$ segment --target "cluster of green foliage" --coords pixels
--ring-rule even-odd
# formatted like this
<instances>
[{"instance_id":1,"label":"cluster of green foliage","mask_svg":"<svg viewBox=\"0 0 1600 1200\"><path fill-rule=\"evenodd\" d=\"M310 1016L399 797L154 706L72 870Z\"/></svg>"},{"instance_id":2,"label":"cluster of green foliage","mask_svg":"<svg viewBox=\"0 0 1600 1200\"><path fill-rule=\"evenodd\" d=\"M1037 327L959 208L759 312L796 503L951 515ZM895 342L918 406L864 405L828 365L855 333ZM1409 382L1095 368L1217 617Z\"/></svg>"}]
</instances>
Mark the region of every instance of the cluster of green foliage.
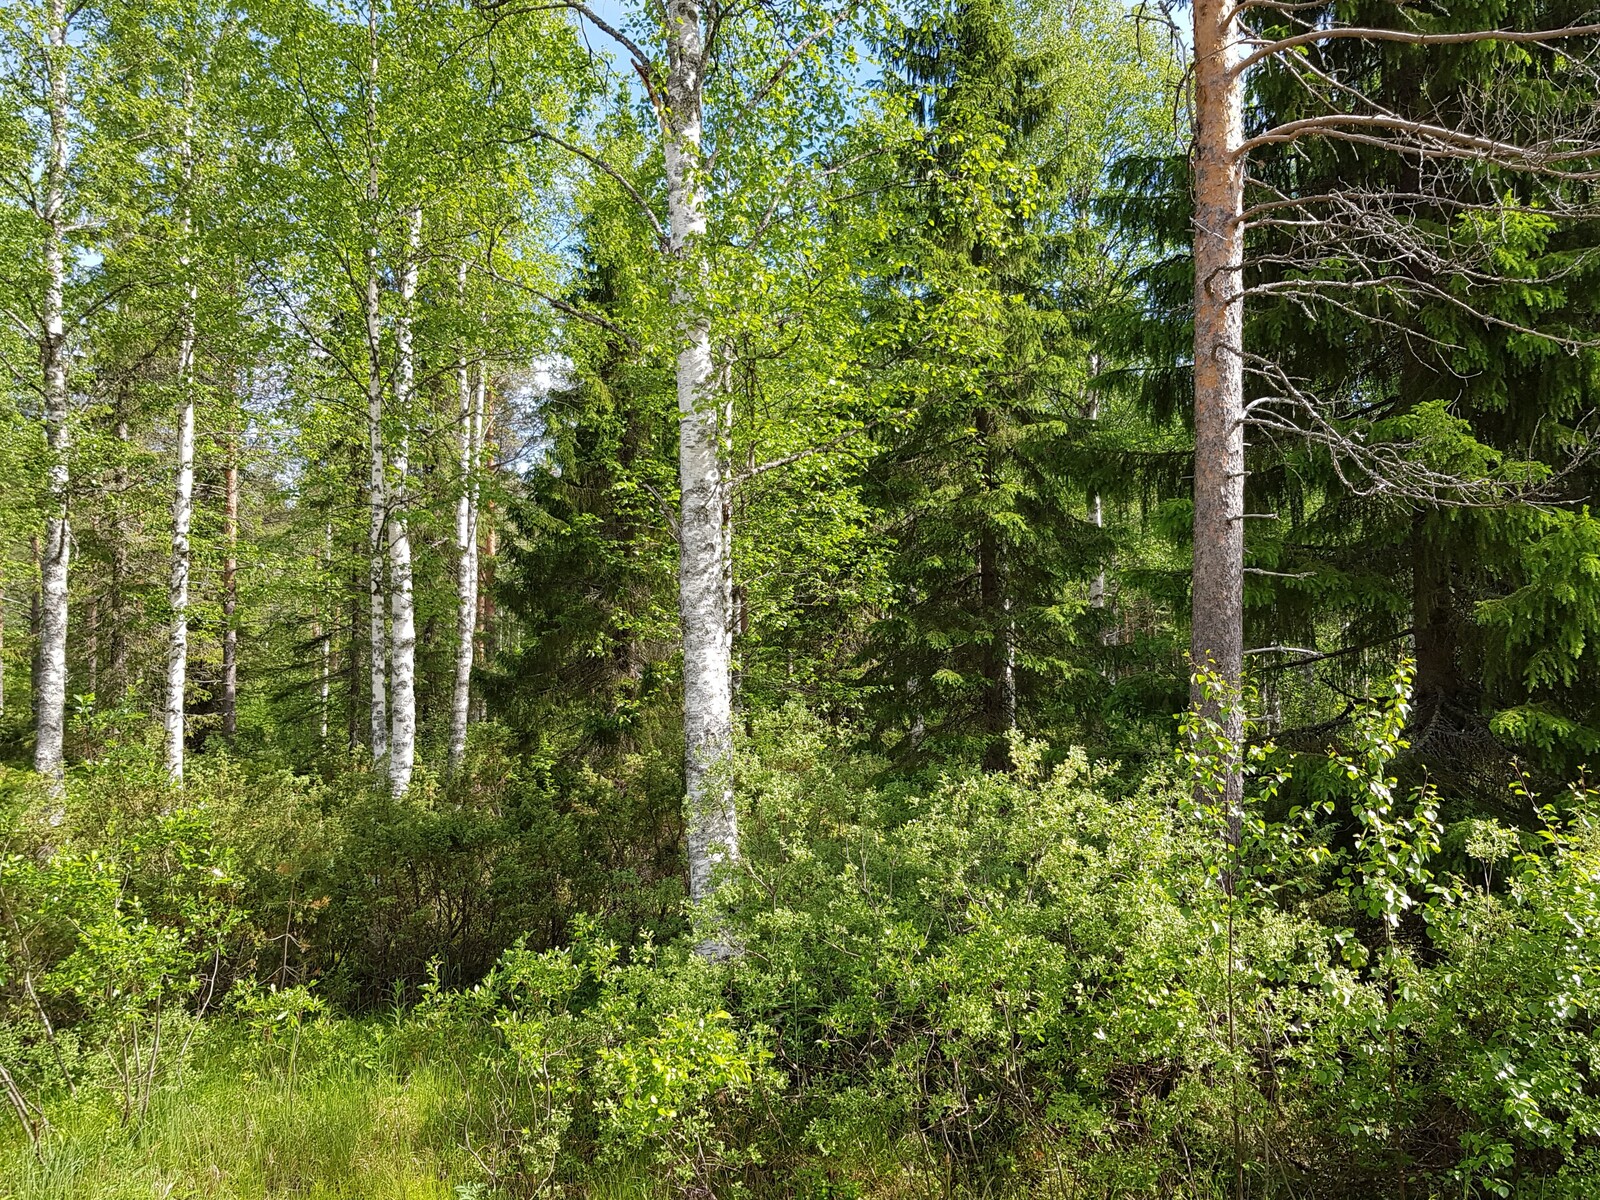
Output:
<instances>
[{"instance_id":1,"label":"cluster of green foliage","mask_svg":"<svg viewBox=\"0 0 1600 1200\"><path fill-rule=\"evenodd\" d=\"M1391 773L1409 714L1410 667L1366 710L1345 748L1320 757L1254 747L1245 809L1231 814L1207 800L1228 748L1215 718L1192 716L1183 760L1130 786L1110 764L1014 738L1007 773L958 766L897 778L851 736L794 704L758 719L739 754L747 860L706 918L739 933L737 959L707 964L670 918L651 931L601 914L541 941L525 908L469 933L473 915L564 888L561 854L510 865L496 860L528 832L497 832L473 816L466 793L425 798L401 821L415 845L400 873L384 818L311 783L217 763L176 798L141 750L74 778L77 819L51 827L23 777L9 776L7 847L0 876L7 1016L1 1060L33 1123L5 1134L6 1196L121 1195L145 1169L203 1195L358 1194L341 1174L400 1138L412 1149L378 1175L429 1165L461 1195L523 1195L554 1187L709 1195L1209 1195L1238 1179L1246 1195L1446 1194L1588 1194L1596 1116L1589 1085L1600 962L1600 800L1582 789L1541 807L1523 790L1528 829L1477 818L1445 825L1432 789L1404 790ZM387 1016L352 1019L338 1007L381 974L391 989ZM243 1087L254 1117L229 1151L221 1098ZM327 1105L334 1132L290 1145ZM318 808L361 814L353 822L312 823ZM416 975L407 938L436 950ZM452 877L444 844L463 848ZM365 891L333 882L360 873Z\"/></svg>"}]
</instances>

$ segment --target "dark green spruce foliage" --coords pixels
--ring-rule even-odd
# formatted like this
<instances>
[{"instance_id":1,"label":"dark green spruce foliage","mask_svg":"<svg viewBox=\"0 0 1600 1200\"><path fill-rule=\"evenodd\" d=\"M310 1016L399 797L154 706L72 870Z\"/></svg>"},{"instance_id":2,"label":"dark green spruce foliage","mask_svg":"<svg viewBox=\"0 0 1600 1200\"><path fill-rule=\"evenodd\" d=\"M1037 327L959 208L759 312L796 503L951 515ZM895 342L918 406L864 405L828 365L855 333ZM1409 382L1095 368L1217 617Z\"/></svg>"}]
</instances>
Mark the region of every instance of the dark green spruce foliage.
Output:
<instances>
[{"instance_id":1,"label":"dark green spruce foliage","mask_svg":"<svg viewBox=\"0 0 1600 1200\"><path fill-rule=\"evenodd\" d=\"M568 333L570 367L543 404L544 447L513 514L517 534L507 547L508 573L496 594L521 624L520 645L493 686L497 699L511 708L510 721L532 738L547 737L561 724L583 743L615 746L639 739L641 722L659 721L676 702L673 665L676 606L671 531L665 509L674 499L676 430L669 375L629 346L626 335L575 323ZM602 260L593 264L581 300L598 312L613 312L626 266Z\"/></svg>"},{"instance_id":2,"label":"dark green spruce foliage","mask_svg":"<svg viewBox=\"0 0 1600 1200\"><path fill-rule=\"evenodd\" d=\"M1247 524L1247 647L1298 647L1332 655L1305 668L1293 649L1254 656L1251 664L1284 740L1313 747L1349 715L1348 696L1410 643L1419 663L1411 737L1415 759L1474 791L1515 753L1563 774L1600 744L1593 571L1600 530L1585 504L1596 482L1580 451L1600 395L1600 356L1574 345L1593 336L1600 300L1594 229L1553 215L1580 187L1480 165L1440 168L1427 187L1466 203L1521 205L1487 224L1438 199L1386 205L1417 243L1456 266L1413 278L1440 286L1433 300L1391 285L1340 295L1338 304L1254 295L1247 304L1246 351L1279 364L1351 434L1399 445L1440 472L1467 481L1532 486L1529 502L1465 503L1466 492L1444 490L1434 499L1379 493L1373 475L1290 436L1250 430L1248 510L1278 517ZM1101 379L1160 429L1173 430L1189 395L1191 275L1187 254L1187 168L1176 159L1119 163L1105 208L1119 228L1153 248L1128 297L1101 325L1102 344L1114 365ZM1315 69L1355 81L1387 110L1450 124L1491 93L1512 120L1548 122L1588 102L1565 84L1551 54L1506 47L1420 47L1336 39L1307 49ZM1427 194L1412 157L1341 141L1310 138L1252 154L1253 201L1344 192ZM1138 480L1160 531L1180 547L1188 543L1187 472L1137 452L1121 462L1123 480ZM1423 21L1429 30L1554 27L1576 15L1572 5L1461 5ZM1296 80L1269 66L1253 77L1249 130L1327 112ZM1286 265L1298 234L1267 225L1250 232L1250 283L1283 282L1305 267ZM1338 6L1338 20L1366 27L1416 27L1416 11L1384 3ZM1328 278L1356 278L1354 244L1349 261L1325 256L1315 269ZM1158 595L1171 590L1155 572L1139 580ZM1270 14L1259 18L1262 36L1284 33ZM1268 385L1247 376L1255 398ZM1407 269L1378 263L1375 274Z\"/></svg>"},{"instance_id":3,"label":"dark green spruce foliage","mask_svg":"<svg viewBox=\"0 0 1600 1200\"><path fill-rule=\"evenodd\" d=\"M896 550L890 569L895 601L873 628L866 652L879 724L909 735L902 747L966 747L994 764L1005 761L1004 737L1059 680L1075 627L1063 593L1074 584L1082 591L1100 548L1064 462L1085 414L1086 351L1052 282L1065 244L1045 220L1059 170L1030 140L1059 104L1048 55L1024 52L1004 5L972 0L909 25L887 54L926 134L909 171L916 183L905 222L917 232L908 266L880 283L881 319L906 322L908 355L921 371L906 400L911 414L866 468L864 488Z\"/></svg>"},{"instance_id":4,"label":"dark green spruce foliage","mask_svg":"<svg viewBox=\"0 0 1600 1200\"><path fill-rule=\"evenodd\" d=\"M1546 480L1534 504L1482 506L1353 495L1325 456L1286 444L1264 446L1252 485L1262 511L1280 511L1282 521L1256 523L1252 562L1281 574L1255 578L1250 592L1253 643L1303 645L1348 652L1324 670L1347 686L1409 635L1419 663L1413 749L1431 768L1466 777L1516 752L1564 772L1600 744L1600 676L1592 648L1597 616L1590 577L1600 530L1586 508L1595 473L1579 461L1580 431L1591 430L1600 390L1600 355L1574 345L1591 338L1600 318L1600 263L1595 262L1596 230L1551 215L1591 185L1553 183L1522 172L1442 164L1421 175L1415 158L1341 141L1305 140L1291 150L1258 152L1255 174L1284 194L1310 196L1340 188L1452 197L1466 204L1513 204L1511 211L1485 218L1430 198L1389 205L1413 239L1455 263L1443 276L1421 256L1378 269L1440 287L1438 296L1421 300L1397 287L1357 292L1346 305L1256 302L1248 333L1252 349L1277 360L1329 400L1349 429L1407 445L1430 465L1465 479ZM1532 130L1593 104L1565 81L1557 52L1500 46L1419 47L1334 40L1308 51L1317 69L1365 81L1369 95L1391 112L1446 123L1461 120L1489 95L1506 120ZM1454 6L1426 16L1390 3L1340 5L1339 18L1357 25L1453 30L1557 27L1581 15L1575 4L1490 2ZM1261 127L1319 112L1296 81L1270 69L1257 76L1252 124ZM1285 277L1271 257L1284 250L1287 236L1269 227L1254 234L1259 280ZM1344 472L1358 492L1375 481L1347 465ZM1352 273L1350 264L1330 260L1323 270Z\"/></svg>"}]
</instances>

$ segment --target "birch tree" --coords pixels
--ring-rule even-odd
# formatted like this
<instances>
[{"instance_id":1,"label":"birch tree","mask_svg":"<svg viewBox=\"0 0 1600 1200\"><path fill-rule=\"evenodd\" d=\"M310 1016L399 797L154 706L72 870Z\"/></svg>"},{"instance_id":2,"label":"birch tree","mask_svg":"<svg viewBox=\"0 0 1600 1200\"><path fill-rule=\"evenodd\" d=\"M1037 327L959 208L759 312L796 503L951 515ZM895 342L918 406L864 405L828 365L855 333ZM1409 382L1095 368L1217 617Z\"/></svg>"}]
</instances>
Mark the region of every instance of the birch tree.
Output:
<instances>
[{"instance_id":1,"label":"birch tree","mask_svg":"<svg viewBox=\"0 0 1600 1200\"><path fill-rule=\"evenodd\" d=\"M87 6L70 6L63 0L10 5L0 17L4 78L0 82L17 138L17 158L3 166L5 194L25 212L29 223L27 260L7 267L19 305L7 308L5 318L36 355L34 371L12 366L36 394L45 443L46 511L39 551L39 615L34 687L34 768L59 787L63 776L67 681L68 586L73 544L70 503L73 421L70 377L73 321L68 309L74 271L86 270L74 257L92 206L76 161L86 149L80 109L96 83L91 52L101 12Z\"/></svg>"},{"instance_id":2,"label":"birch tree","mask_svg":"<svg viewBox=\"0 0 1600 1200\"><path fill-rule=\"evenodd\" d=\"M385 540L388 504L383 423L384 370L381 305L382 289L379 273L381 232L380 217L382 197L378 119L380 72L379 20L376 0L369 0L366 8L367 52L363 101L364 123L366 242L363 257L365 272L362 310L366 341L366 372L369 518L368 545L370 733L369 748L374 763L386 761L389 751L389 715L387 698L388 638L385 608Z\"/></svg>"},{"instance_id":3,"label":"birch tree","mask_svg":"<svg viewBox=\"0 0 1600 1200\"><path fill-rule=\"evenodd\" d=\"M415 680L416 626L412 558L408 518L409 426L414 417L416 369L413 326L423 219L420 206L409 213L399 292L399 312L396 324L396 368L395 397L401 428L389 482L388 543L391 596L391 651L392 713L388 768L391 791L400 796L408 789L415 763L417 722Z\"/></svg>"},{"instance_id":4,"label":"birch tree","mask_svg":"<svg viewBox=\"0 0 1600 1200\"><path fill-rule=\"evenodd\" d=\"M463 340L455 366L458 401L458 453L459 487L455 510L455 544L458 569L454 664L447 766L452 773L460 771L466 756L478 602L479 471L482 449L486 370L481 361L474 372ZM464 258L458 269L457 291L464 308L468 297L468 266Z\"/></svg>"},{"instance_id":5,"label":"birch tree","mask_svg":"<svg viewBox=\"0 0 1600 1200\"><path fill-rule=\"evenodd\" d=\"M181 784L184 769L189 587L193 509L195 437L195 359L197 290L191 276L181 279L180 337L177 366L177 385L179 393L175 483L172 507L171 563L168 596L172 621L168 651L164 721L166 764L170 778ZM184 249L179 256L179 270L186 277L193 266L187 248L192 233L193 215L191 209L194 184L194 85L192 68L185 66L182 73L178 238Z\"/></svg>"},{"instance_id":6,"label":"birch tree","mask_svg":"<svg viewBox=\"0 0 1600 1200\"><path fill-rule=\"evenodd\" d=\"M435 430L441 406L454 422L460 395L445 401L424 363L458 358L464 367L512 355L523 363L533 356L530 325L516 312L547 286L551 253L535 247L531 233L541 204L539 158L549 152L504 134L505 114L535 112L559 124L564 121L572 35L564 21L534 14L487 22L470 4L363 3L347 10L284 0L268 27L283 143L268 170L279 176L280 225L292 245L293 279L276 286L328 387L360 397L365 455L367 729L372 760L396 795L409 787L429 718L418 710L417 608L419 550L411 525L428 522L436 485L453 491L457 471L435 472ZM465 267L475 317L453 313L446 297ZM465 745L451 685L451 708L439 723L451 746ZM475 455L471 416L464 408L457 458ZM427 461L415 472L413 454Z\"/></svg>"},{"instance_id":7,"label":"birch tree","mask_svg":"<svg viewBox=\"0 0 1600 1200\"><path fill-rule=\"evenodd\" d=\"M808 163L793 135L807 101L825 107L844 93L841 78L822 83L824 54L856 11L854 4L832 11L801 4L783 12L743 12L714 0L674 0L639 16L637 38L575 0L564 6L616 45L639 80L658 135L664 170L665 214L659 214L622 165L609 161L601 150L539 127L526 132L561 147L616 184L651 230L666 277L678 416L678 501L673 523L679 551L678 598L683 664L686 841L690 899L698 904L712 896L720 870L738 860L739 844L731 765L734 711L733 412L727 386L730 361L716 351L710 230L715 219L733 217L733 211L713 212L714 200L728 201L742 139L760 140L753 134L765 117L767 186L783 180L764 215L758 210L745 229L751 246L762 245L783 213L800 208L795 191L816 163ZM708 80L720 81L715 97L722 117L714 150L705 147ZM718 937L702 943L702 952L717 957L733 949ZM833 91L802 91L809 84Z\"/></svg>"},{"instance_id":8,"label":"birch tree","mask_svg":"<svg viewBox=\"0 0 1600 1200\"><path fill-rule=\"evenodd\" d=\"M43 192L37 212L45 227L43 254L46 274L39 341L43 387L43 412L48 450L50 513L45 524L41 564L41 613L38 658L35 769L60 783L64 769L63 741L65 720L68 577L71 549L68 458L71 442L64 298L66 268L65 213L71 96L68 75L68 21L65 0L49 0L45 29L45 74L48 91L48 141L43 176Z\"/></svg>"}]
</instances>

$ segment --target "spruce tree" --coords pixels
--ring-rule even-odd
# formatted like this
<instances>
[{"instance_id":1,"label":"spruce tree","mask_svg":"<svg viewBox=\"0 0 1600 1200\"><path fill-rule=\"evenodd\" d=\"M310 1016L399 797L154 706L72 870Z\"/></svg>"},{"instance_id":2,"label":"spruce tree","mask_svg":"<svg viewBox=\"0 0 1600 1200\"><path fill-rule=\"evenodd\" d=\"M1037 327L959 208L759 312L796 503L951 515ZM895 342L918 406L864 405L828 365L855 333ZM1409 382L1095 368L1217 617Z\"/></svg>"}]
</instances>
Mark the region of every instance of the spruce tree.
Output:
<instances>
[{"instance_id":1,"label":"spruce tree","mask_svg":"<svg viewBox=\"0 0 1600 1200\"><path fill-rule=\"evenodd\" d=\"M999 0L964 0L946 11L926 11L887 52L898 90L909 98L925 138L903 171L915 181L905 225L919 231L907 265L881 281L876 319L907 330L901 352L916 370L906 388L910 422L886 438L865 472L865 487L892 541L893 609L875 624L866 651L879 728L910 735L901 746L968 747L994 767L1006 761L1006 734L1018 725L1019 711L1053 675L1071 631L1059 608L1065 581L1092 576L1098 539L1065 463L1082 423L1087 352L1057 285L1070 238L1045 218L1063 162L1038 136L1065 101L1050 50L1022 46L1009 6Z\"/></svg>"},{"instance_id":2,"label":"spruce tree","mask_svg":"<svg viewBox=\"0 0 1600 1200\"><path fill-rule=\"evenodd\" d=\"M1284 301L1262 308L1250 324L1249 344L1342 403L1348 427L1466 479L1557 478L1536 491L1537 503L1460 504L1458 496L1389 498L1327 456L1284 444L1266 447L1252 482L1261 509L1301 515L1256 531L1255 561L1278 572L1259 575L1251 596L1257 642L1323 648L1339 655L1323 672L1344 685L1385 666L1407 641L1417 663L1412 750L1435 771L1466 778L1519 752L1566 766L1600 742L1600 665L1587 650L1595 616L1575 582L1594 524L1582 503L1596 481L1592 469L1571 469L1581 431L1600 400L1600 355L1581 345L1593 336L1600 299L1593 224L1561 219L1563 208L1588 201L1588 186L1485 165L1436 164L1344 142L1311 142L1257 165L1264 188L1291 195L1389 190L1417 196L1402 216L1417 238L1451 246L1457 261L1448 271L1420 257L1390 269L1436 288L1436 298L1418 305L1410 289L1370 289L1341 306ZM1550 129L1592 98L1574 95L1557 48L1471 44L1441 48L1345 39L1314 48L1314 65L1329 74L1361 74L1383 107L1405 118L1451 124L1492 96L1507 120L1531 129ZM1580 15L1573 4L1496 2L1454 5L1434 22L1440 29L1558 28ZM1254 120L1265 128L1306 114L1306 93L1284 71L1263 71L1256 78ZM1377 29L1411 20L1391 4L1340 6L1340 19ZM1287 239L1268 223L1258 234L1259 281L1286 278L1274 261ZM1471 202L1499 208L1493 219L1476 217Z\"/></svg>"}]
</instances>

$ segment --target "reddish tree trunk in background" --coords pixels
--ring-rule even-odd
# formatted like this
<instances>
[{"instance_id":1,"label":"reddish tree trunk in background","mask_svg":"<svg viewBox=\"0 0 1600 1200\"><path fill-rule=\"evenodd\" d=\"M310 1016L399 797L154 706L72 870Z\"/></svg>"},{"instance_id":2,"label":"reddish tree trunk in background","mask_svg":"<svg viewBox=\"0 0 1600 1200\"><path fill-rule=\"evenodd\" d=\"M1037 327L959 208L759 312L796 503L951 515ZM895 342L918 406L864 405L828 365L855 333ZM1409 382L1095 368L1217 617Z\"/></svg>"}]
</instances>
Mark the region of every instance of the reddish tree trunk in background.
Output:
<instances>
[{"instance_id":1,"label":"reddish tree trunk in background","mask_svg":"<svg viewBox=\"0 0 1600 1200\"><path fill-rule=\"evenodd\" d=\"M1231 694L1238 692L1243 662L1244 481L1243 287L1243 120L1242 85L1231 69L1239 42L1237 7L1229 0L1194 0L1196 131L1194 170L1195 204L1193 257L1195 272L1194 424L1195 434L1192 658L1195 668L1213 672ZM1204 705L1237 745L1242 739L1242 708L1225 700ZM1228 772L1225 801L1232 809L1242 794L1242 779L1236 764Z\"/></svg>"}]
</instances>

